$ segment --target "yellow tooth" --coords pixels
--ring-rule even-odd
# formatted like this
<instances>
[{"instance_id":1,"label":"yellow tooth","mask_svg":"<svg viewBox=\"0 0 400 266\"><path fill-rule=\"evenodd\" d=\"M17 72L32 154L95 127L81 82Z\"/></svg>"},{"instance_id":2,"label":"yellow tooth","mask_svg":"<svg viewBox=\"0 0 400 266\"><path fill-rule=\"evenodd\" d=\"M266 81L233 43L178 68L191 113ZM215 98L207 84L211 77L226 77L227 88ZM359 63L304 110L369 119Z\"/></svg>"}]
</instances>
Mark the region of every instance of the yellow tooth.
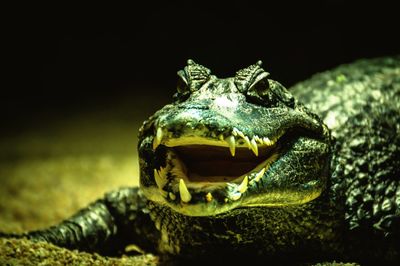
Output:
<instances>
[{"instance_id":1,"label":"yellow tooth","mask_svg":"<svg viewBox=\"0 0 400 266\"><path fill-rule=\"evenodd\" d=\"M231 196L230 197L231 200L235 201L239 199L240 199L240 198L242 194L238 193L236 194L235 194Z\"/></svg>"},{"instance_id":2,"label":"yellow tooth","mask_svg":"<svg viewBox=\"0 0 400 266\"><path fill-rule=\"evenodd\" d=\"M160 219L157 219L154 223L157 230L160 230L161 228L161 223Z\"/></svg>"},{"instance_id":3,"label":"yellow tooth","mask_svg":"<svg viewBox=\"0 0 400 266\"><path fill-rule=\"evenodd\" d=\"M158 187L158 188L162 189L164 187L167 182L167 180L161 176L157 170L155 168L154 170L154 178L156 183Z\"/></svg>"},{"instance_id":4,"label":"yellow tooth","mask_svg":"<svg viewBox=\"0 0 400 266\"><path fill-rule=\"evenodd\" d=\"M154 137L153 144L153 150L154 150L158 147L159 143L157 143L157 139L155 138Z\"/></svg>"},{"instance_id":5,"label":"yellow tooth","mask_svg":"<svg viewBox=\"0 0 400 266\"><path fill-rule=\"evenodd\" d=\"M161 128L157 128L156 136L155 137L153 141L153 149L156 149L161 143L163 136L163 132Z\"/></svg>"},{"instance_id":6,"label":"yellow tooth","mask_svg":"<svg viewBox=\"0 0 400 266\"><path fill-rule=\"evenodd\" d=\"M224 137L223 138L223 134L220 134L219 136L219 140L223 141Z\"/></svg>"},{"instance_id":7,"label":"yellow tooth","mask_svg":"<svg viewBox=\"0 0 400 266\"><path fill-rule=\"evenodd\" d=\"M255 155L258 156L258 147L256 142L254 138L253 138L250 143L251 144L251 148Z\"/></svg>"},{"instance_id":8,"label":"yellow tooth","mask_svg":"<svg viewBox=\"0 0 400 266\"><path fill-rule=\"evenodd\" d=\"M233 136L237 136L238 132L239 131L235 128L233 128L232 133Z\"/></svg>"},{"instance_id":9,"label":"yellow tooth","mask_svg":"<svg viewBox=\"0 0 400 266\"><path fill-rule=\"evenodd\" d=\"M169 196L171 200L175 200L176 198L175 194L171 192L169 192Z\"/></svg>"},{"instance_id":10,"label":"yellow tooth","mask_svg":"<svg viewBox=\"0 0 400 266\"><path fill-rule=\"evenodd\" d=\"M243 138L245 141L249 149L253 148L251 146L251 144L249 138L246 136L243 137Z\"/></svg>"},{"instance_id":11,"label":"yellow tooth","mask_svg":"<svg viewBox=\"0 0 400 266\"><path fill-rule=\"evenodd\" d=\"M165 176L166 177L168 172L168 168L160 167L159 171L158 172L161 177L164 177L165 181L166 180Z\"/></svg>"},{"instance_id":12,"label":"yellow tooth","mask_svg":"<svg viewBox=\"0 0 400 266\"><path fill-rule=\"evenodd\" d=\"M235 156L235 140L234 135L233 137L232 135L228 137L224 140L228 143L231 155L234 156Z\"/></svg>"},{"instance_id":13,"label":"yellow tooth","mask_svg":"<svg viewBox=\"0 0 400 266\"><path fill-rule=\"evenodd\" d=\"M261 138L256 135L255 134L254 139L261 144L263 144L263 142Z\"/></svg>"},{"instance_id":14,"label":"yellow tooth","mask_svg":"<svg viewBox=\"0 0 400 266\"><path fill-rule=\"evenodd\" d=\"M264 144L268 146L274 145L273 144L273 143L268 137L264 137L263 140Z\"/></svg>"},{"instance_id":15,"label":"yellow tooth","mask_svg":"<svg viewBox=\"0 0 400 266\"><path fill-rule=\"evenodd\" d=\"M244 133L238 130L237 133L238 135L244 139L245 137L245 135L243 134Z\"/></svg>"},{"instance_id":16,"label":"yellow tooth","mask_svg":"<svg viewBox=\"0 0 400 266\"><path fill-rule=\"evenodd\" d=\"M237 187L237 192L238 190L241 194L243 193L247 190L248 186L248 176L245 176L241 184Z\"/></svg>"},{"instance_id":17,"label":"yellow tooth","mask_svg":"<svg viewBox=\"0 0 400 266\"><path fill-rule=\"evenodd\" d=\"M157 128L156 137L158 143L161 143L163 135L163 132L161 128L159 128L161 127Z\"/></svg>"},{"instance_id":18,"label":"yellow tooth","mask_svg":"<svg viewBox=\"0 0 400 266\"><path fill-rule=\"evenodd\" d=\"M213 198L212 194L209 192L206 194L206 200L207 202L211 202Z\"/></svg>"},{"instance_id":19,"label":"yellow tooth","mask_svg":"<svg viewBox=\"0 0 400 266\"><path fill-rule=\"evenodd\" d=\"M266 162L265 170L268 170L271 165L279 156L279 154L277 153L274 154L270 156L270 159L269 157L267 164Z\"/></svg>"},{"instance_id":20,"label":"yellow tooth","mask_svg":"<svg viewBox=\"0 0 400 266\"><path fill-rule=\"evenodd\" d=\"M250 182L250 184L252 184L254 180L254 182L258 182L263 176L267 170L268 170L271 165L279 156L279 154L275 153L270 157L266 163L266 166L260 170L261 171L257 173L254 179L253 178Z\"/></svg>"},{"instance_id":21,"label":"yellow tooth","mask_svg":"<svg viewBox=\"0 0 400 266\"><path fill-rule=\"evenodd\" d=\"M255 182L257 182L261 179L264 174L266 170L266 168L262 168L262 170L256 174L255 179L254 177Z\"/></svg>"},{"instance_id":22,"label":"yellow tooth","mask_svg":"<svg viewBox=\"0 0 400 266\"><path fill-rule=\"evenodd\" d=\"M180 196L182 201L186 203L190 201L192 197L189 191L188 190L186 185L183 179L180 179L179 186L179 190Z\"/></svg>"}]
</instances>

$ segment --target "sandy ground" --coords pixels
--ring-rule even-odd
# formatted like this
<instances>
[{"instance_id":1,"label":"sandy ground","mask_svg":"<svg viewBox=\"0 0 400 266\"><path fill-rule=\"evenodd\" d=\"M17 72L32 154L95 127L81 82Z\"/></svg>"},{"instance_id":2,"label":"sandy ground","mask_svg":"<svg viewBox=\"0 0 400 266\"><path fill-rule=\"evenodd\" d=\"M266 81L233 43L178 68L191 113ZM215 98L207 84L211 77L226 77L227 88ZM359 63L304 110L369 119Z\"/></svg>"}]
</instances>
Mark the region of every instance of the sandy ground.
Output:
<instances>
[{"instance_id":1,"label":"sandy ground","mask_svg":"<svg viewBox=\"0 0 400 266\"><path fill-rule=\"evenodd\" d=\"M158 265L158 258L150 254L139 256L124 256L120 258L109 258L103 257L97 254L92 254L83 252L73 251L61 248L45 243L33 243L29 241L10 239L0 239L0 265L80 265L108 265L113 266L122 265L126 266L131 265Z\"/></svg>"},{"instance_id":2,"label":"sandy ground","mask_svg":"<svg viewBox=\"0 0 400 266\"><path fill-rule=\"evenodd\" d=\"M137 105L135 110L130 104L122 101L112 105L67 115L53 116L46 114L18 130L9 129L7 134L3 134L0 139L0 232L19 232L43 228L56 224L103 195L107 191L123 186L134 186L138 184L138 163L136 150L137 138L137 131L143 120L154 110ZM65 264L126 265L154 264L157 258L150 255L137 259L126 258L116 259L109 259L85 253L74 252L44 244L34 244L28 241L4 240L0 240L0 265L20 265L38 265L41 260L43 265L61 265Z\"/></svg>"}]
</instances>

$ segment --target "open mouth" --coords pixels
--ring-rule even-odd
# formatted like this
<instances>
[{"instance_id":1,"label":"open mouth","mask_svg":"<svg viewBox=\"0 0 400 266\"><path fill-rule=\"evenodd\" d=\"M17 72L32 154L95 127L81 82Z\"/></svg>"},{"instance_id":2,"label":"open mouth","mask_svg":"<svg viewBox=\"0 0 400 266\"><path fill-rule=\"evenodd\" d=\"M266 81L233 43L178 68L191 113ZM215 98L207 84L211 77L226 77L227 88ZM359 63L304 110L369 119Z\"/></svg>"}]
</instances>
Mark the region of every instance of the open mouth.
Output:
<instances>
[{"instance_id":1,"label":"open mouth","mask_svg":"<svg viewBox=\"0 0 400 266\"><path fill-rule=\"evenodd\" d=\"M225 202L238 200L247 191L248 187L260 181L270 166L279 156L279 140L282 134L278 134L274 137L258 136L248 137L235 127L227 137L222 134L216 138L205 137L198 133L186 134L177 138L170 133L157 128L153 144L153 149L161 148L165 152L165 167L161 166L154 170L154 178L162 195L172 201L179 201L183 203L210 202L214 200Z\"/></svg>"},{"instance_id":2,"label":"open mouth","mask_svg":"<svg viewBox=\"0 0 400 266\"><path fill-rule=\"evenodd\" d=\"M187 178L190 183L198 183L233 182L241 181L242 177L250 172L269 157L271 156L273 150L271 146L266 146L258 148L258 156L254 156L254 152L245 147L240 147L236 149L234 157L232 156L226 148L222 147L207 145L200 145L196 145L179 146L172 148L185 166L185 173Z\"/></svg>"}]
</instances>

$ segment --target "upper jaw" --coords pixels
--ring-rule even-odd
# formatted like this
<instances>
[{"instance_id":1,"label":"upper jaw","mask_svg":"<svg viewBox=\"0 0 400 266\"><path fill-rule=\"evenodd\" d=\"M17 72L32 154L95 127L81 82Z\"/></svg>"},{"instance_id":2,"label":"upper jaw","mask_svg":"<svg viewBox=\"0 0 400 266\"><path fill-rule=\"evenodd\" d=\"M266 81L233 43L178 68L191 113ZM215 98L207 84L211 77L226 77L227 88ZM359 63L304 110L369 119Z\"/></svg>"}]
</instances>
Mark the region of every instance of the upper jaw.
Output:
<instances>
[{"instance_id":1,"label":"upper jaw","mask_svg":"<svg viewBox=\"0 0 400 266\"><path fill-rule=\"evenodd\" d=\"M233 126L231 131L224 132L217 135L215 132L213 137L207 130L198 130L200 131L192 130L188 131L178 137L174 137L174 133L165 128L157 127L153 141L153 151L161 144L165 146L170 147L193 145L204 145L224 147L228 147L232 156L235 156L237 147L245 147L252 151L256 157L259 155L259 148L274 146L279 138L283 135L284 131L277 131L274 135L266 136L261 136L255 135L249 136Z\"/></svg>"}]
</instances>

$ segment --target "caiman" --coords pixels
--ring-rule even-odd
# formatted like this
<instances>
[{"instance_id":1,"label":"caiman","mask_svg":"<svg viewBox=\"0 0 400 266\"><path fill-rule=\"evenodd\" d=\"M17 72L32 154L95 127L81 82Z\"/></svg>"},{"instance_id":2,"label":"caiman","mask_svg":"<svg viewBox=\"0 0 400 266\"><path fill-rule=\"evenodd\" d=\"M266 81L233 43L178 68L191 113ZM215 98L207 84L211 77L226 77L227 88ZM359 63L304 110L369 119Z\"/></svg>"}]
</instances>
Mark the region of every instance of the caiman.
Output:
<instances>
[{"instance_id":1,"label":"caiman","mask_svg":"<svg viewBox=\"0 0 400 266\"><path fill-rule=\"evenodd\" d=\"M145 121L139 132L140 188L123 188L109 193L62 223L43 230L33 231L20 235L6 234L38 241L46 241L66 248L115 254L129 244L134 244L146 251L185 259L246 261L260 258L266 265L268 261L295 262L314 262L332 260L353 261L361 263L398 263L400 257L400 56L386 58L366 59L317 74L287 90L283 85L272 79L262 67L261 61L237 72L233 78L218 78L207 68L189 59L186 67L178 73L178 85L172 103L165 106Z\"/></svg>"}]
</instances>

